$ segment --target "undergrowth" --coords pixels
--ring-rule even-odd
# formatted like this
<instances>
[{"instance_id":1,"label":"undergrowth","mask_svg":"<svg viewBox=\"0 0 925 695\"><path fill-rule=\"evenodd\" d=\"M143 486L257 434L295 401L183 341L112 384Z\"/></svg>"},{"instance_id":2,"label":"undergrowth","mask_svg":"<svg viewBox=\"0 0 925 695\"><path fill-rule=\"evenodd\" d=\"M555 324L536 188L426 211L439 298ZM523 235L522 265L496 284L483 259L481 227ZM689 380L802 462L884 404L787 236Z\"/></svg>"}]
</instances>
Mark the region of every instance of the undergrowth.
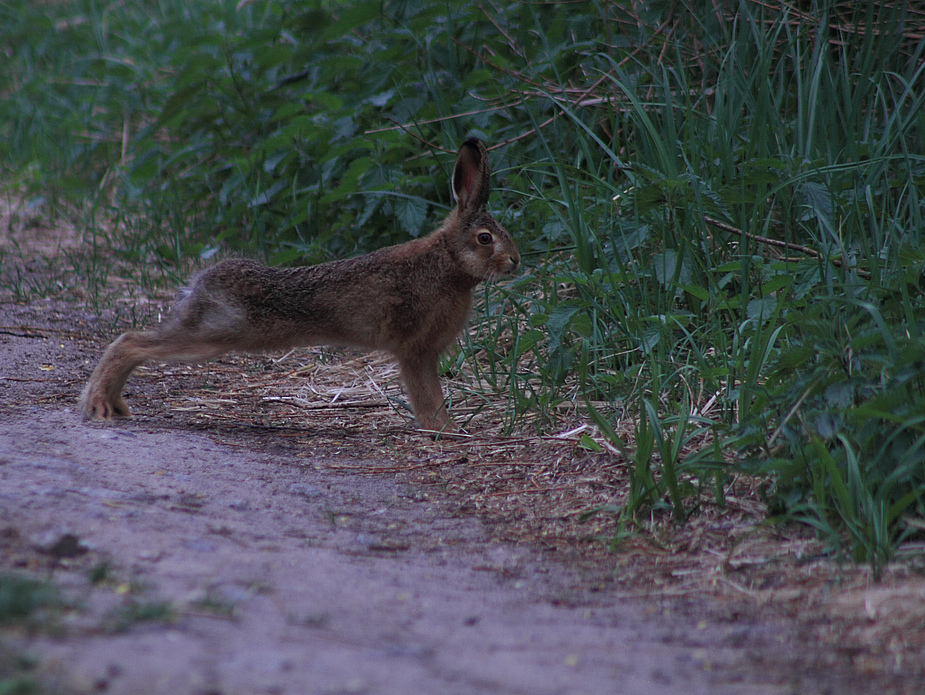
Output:
<instances>
[{"instance_id":1,"label":"undergrowth","mask_svg":"<svg viewBox=\"0 0 925 695\"><path fill-rule=\"evenodd\" d=\"M515 234L528 265L524 276L487 293L478 333L459 359L480 353L472 369L508 398L508 430L529 422L543 432L557 429L561 403L580 403L610 444L625 451L633 482L630 497L611 511L632 520L642 509L662 508L680 522L706 503L722 504L726 484L739 473L767 476L771 515L808 523L832 543L833 552L871 563L876 573L922 531L925 481L922 357L923 213L924 15L906 3L685 3L621 2L482 4L461 3L130 0L110 7L87 1L0 6L0 30L10 63L0 78L0 153L5 188L54 212L62 201L81 201L85 216L117 218L120 234L92 240L140 266L178 267L184 260L234 248L279 263L306 263L356 253L426 233L451 204L447 183L454 150L468 133L493 145L496 213ZM613 419L631 414L635 438L620 439Z\"/></svg>"}]
</instances>

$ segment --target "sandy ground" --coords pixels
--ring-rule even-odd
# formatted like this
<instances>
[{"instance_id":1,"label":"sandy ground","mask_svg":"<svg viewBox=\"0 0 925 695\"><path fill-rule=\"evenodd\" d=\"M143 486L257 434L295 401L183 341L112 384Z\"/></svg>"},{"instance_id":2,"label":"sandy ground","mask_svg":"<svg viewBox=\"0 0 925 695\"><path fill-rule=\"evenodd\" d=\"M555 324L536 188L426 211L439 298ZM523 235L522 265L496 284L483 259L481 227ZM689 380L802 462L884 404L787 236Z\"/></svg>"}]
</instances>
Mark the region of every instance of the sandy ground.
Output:
<instances>
[{"instance_id":1,"label":"sandy ground","mask_svg":"<svg viewBox=\"0 0 925 695\"><path fill-rule=\"evenodd\" d=\"M788 668L786 627L749 624L701 625L658 618L672 607L589 596L578 578L528 549L487 543L477 520L460 520L442 505L393 480L331 478L284 456L231 449L202 436L135 425L112 429L83 426L71 411L59 410L7 419L0 441L5 526L35 548L71 533L94 555L105 556L117 575L138 585L141 600L169 600L181 613L169 624L131 626L123 635L101 634L85 616L63 639L41 640L33 646L86 688L124 693L251 693L368 692L372 693L789 692L806 677ZM92 591L75 575L60 579L86 604L80 612L102 616L121 601L118 584ZM785 662L767 665L761 649L770 647Z\"/></svg>"},{"instance_id":2,"label":"sandy ground","mask_svg":"<svg viewBox=\"0 0 925 695\"><path fill-rule=\"evenodd\" d=\"M87 315L65 302L0 303L0 570L48 577L62 588L72 605L51 631L4 630L5 644L35 654L51 692L205 694L302 693L824 693L919 692L923 683L906 670L868 672L836 645L811 640L812 631L795 619L671 592L633 597L620 580L620 563L575 563L532 543L508 544L477 514L462 512L459 499L395 470L377 475L331 473L381 464L345 443L337 448L339 418L316 448L260 428L197 428L142 399L155 398L169 376L134 386L135 419L108 425L82 423L75 410L76 397L104 342L89 338ZM138 607L168 607L146 621ZM435 444L410 432L422 453ZM105 577L93 584L89 578L94 568Z\"/></svg>"}]
</instances>

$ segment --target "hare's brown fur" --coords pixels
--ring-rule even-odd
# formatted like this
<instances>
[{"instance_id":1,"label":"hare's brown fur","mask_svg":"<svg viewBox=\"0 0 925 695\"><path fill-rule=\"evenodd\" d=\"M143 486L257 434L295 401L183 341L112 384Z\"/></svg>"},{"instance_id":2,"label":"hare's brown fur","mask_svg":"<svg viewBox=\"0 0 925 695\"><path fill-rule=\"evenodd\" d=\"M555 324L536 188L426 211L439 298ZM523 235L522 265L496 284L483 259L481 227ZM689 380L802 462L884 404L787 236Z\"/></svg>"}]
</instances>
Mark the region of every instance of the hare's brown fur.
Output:
<instances>
[{"instance_id":1,"label":"hare's brown fur","mask_svg":"<svg viewBox=\"0 0 925 695\"><path fill-rule=\"evenodd\" d=\"M242 259L226 260L197 275L166 323L150 331L127 331L108 347L81 394L80 405L85 417L105 420L130 414L121 392L132 370L148 360L198 362L235 350L253 352L311 345L346 345L385 350L395 355L418 422L423 428L437 431L454 429L446 410L438 375L438 358L463 329L470 311L472 290L480 281L511 273L519 266L520 256L509 234L485 209L490 189L487 150L477 139L469 139L460 150L454 171L453 184L457 205L440 227L428 236L361 256L307 267L277 268Z\"/></svg>"}]
</instances>

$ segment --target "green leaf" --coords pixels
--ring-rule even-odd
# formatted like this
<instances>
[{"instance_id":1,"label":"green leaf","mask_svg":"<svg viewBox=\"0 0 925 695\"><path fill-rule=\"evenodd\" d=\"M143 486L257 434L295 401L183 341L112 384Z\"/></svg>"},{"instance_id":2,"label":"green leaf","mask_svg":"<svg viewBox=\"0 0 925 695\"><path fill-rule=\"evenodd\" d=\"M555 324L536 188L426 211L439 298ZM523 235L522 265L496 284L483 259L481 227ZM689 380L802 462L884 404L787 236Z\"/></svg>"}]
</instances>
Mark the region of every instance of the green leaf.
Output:
<instances>
[{"instance_id":1,"label":"green leaf","mask_svg":"<svg viewBox=\"0 0 925 695\"><path fill-rule=\"evenodd\" d=\"M420 233L427 216L427 210L428 206L426 201L422 199L403 196L397 198L393 204L396 216L403 230L411 237L418 237Z\"/></svg>"},{"instance_id":2,"label":"green leaf","mask_svg":"<svg viewBox=\"0 0 925 695\"><path fill-rule=\"evenodd\" d=\"M347 9L345 13L328 26L321 37L325 42L344 36L353 30L371 21L382 17L383 6L380 0L369 0L365 2L361 2L354 6Z\"/></svg>"},{"instance_id":3,"label":"green leaf","mask_svg":"<svg viewBox=\"0 0 925 695\"><path fill-rule=\"evenodd\" d=\"M776 310L778 305L778 301L776 297L770 296L751 300L747 303L746 310L746 317L753 320L764 320L770 318Z\"/></svg>"}]
</instances>

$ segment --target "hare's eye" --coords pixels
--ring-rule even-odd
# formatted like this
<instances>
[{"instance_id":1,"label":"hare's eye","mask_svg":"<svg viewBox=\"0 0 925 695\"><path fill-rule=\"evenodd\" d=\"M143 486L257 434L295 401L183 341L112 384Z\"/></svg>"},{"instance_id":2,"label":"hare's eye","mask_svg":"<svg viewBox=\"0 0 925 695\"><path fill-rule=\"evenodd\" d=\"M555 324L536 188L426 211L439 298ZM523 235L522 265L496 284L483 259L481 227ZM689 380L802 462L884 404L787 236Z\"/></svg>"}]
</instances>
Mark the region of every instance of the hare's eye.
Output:
<instances>
[{"instance_id":1,"label":"hare's eye","mask_svg":"<svg viewBox=\"0 0 925 695\"><path fill-rule=\"evenodd\" d=\"M482 232L478 234L477 239L478 243L482 245L490 245L493 241L493 235L487 232Z\"/></svg>"}]
</instances>

